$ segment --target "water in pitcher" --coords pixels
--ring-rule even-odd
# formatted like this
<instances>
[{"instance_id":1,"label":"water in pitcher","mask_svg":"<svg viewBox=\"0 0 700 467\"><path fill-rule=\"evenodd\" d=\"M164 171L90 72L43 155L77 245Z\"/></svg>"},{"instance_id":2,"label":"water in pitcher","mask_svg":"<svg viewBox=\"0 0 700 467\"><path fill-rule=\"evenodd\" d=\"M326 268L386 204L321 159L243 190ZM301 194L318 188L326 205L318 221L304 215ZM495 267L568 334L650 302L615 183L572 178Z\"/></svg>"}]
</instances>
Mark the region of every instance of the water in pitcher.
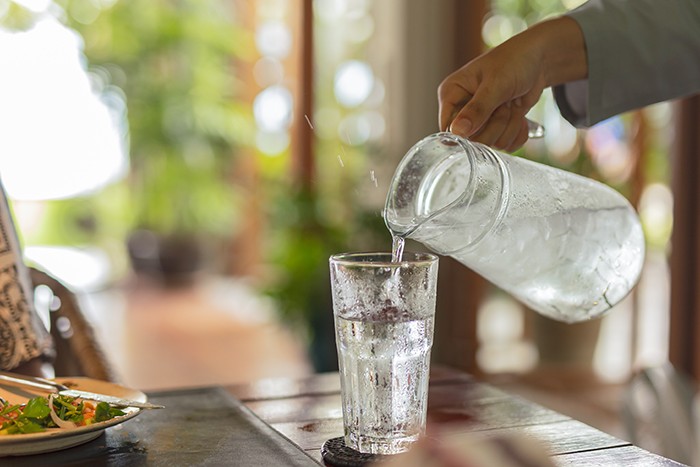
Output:
<instances>
[{"instance_id":1,"label":"water in pitcher","mask_svg":"<svg viewBox=\"0 0 700 467\"><path fill-rule=\"evenodd\" d=\"M643 232L636 212L624 197L608 186L578 175L521 158L499 153L485 146L445 133L430 136L412 148L397 169L388 194L384 215L387 226L394 237L410 238L423 244L435 252L454 258L543 315L566 322L577 322L600 316L625 297L637 282L643 265L645 244Z\"/></svg>"},{"instance_id":2,"label":"water in pitcher","mask_svg":"<svg viewBox=\"0 0 700 467\"><path fill-rule=\"evenodd\" d=\"M497 227L492 235L488 235L471 247L451 253L454 258L492 282L498 283L515 297L531 308L560 321L578 322L600 315L624 298L637 279L643 258L639 250L644 241L636 219L625 208L616 208L604 211L579 208L542 217L528 217ZM422 234L428 237L434 234L428 227ZM543 248L543 242L547 242L547 247Z\"/></svg>"}]
</instances>

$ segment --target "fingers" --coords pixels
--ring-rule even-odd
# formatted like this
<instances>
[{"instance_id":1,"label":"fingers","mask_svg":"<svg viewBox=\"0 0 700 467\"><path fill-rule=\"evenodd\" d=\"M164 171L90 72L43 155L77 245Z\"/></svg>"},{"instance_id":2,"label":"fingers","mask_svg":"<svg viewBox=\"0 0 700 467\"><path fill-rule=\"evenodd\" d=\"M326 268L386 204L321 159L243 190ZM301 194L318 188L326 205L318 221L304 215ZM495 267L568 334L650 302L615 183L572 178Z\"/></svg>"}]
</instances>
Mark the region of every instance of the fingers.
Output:
<instances>
[{"instance_id":1,"label":"fingers","mask_svg":"<svg viewBox=\"0 0 700 467\"><path fill-rule=\"evenodd\" d=\"M519 132L520 128L520 122L513 115L510 105L506 104L496 109L492 114L487 124L472 138L476 138L481 142L487 145L502 149L511 144Z\"/></svg>"},{"instance_id":2,"label":"fingers","mask_svg":"<svg viewBox=\"0 0 700 467\"><path fill-rule=\"evenodd\" d=\"M525 86L508 75L503 73L502 60L494 55L487 54L481 58L469 63L445 79L438 88L439 111L438 116L440 131L450 131L455 134L503 150L514 150L522 146L528 139L525 115L538 100L543 88L537 79L525 80Z\"/></svg>"},{"instance_id":3,"label":"fingers","mask_svg":"<svg viewBox=\"0 0 700 467\"><path fill-rule=\"evenodd\" d=\"M439 127L441 131L449 131L451 124L456 116L464 106L472 97L471 93L458 83L460 82L454 76L450 76L442 82L438 89L439 115Z\"/></svg>"},{"instance_id":4,"label":"fingers","mask_svg":"<svg viewBox=\"0 0 700 467\"><path fill-rule=\"evenodd\" d=\"M515 151L521 147L528 141L529 137L529 126L526 119L524 117L521 121L521 126L520 130L518 134L514 139L509 146L502 148L504 150L511 153Z\"/></svg>"},{"instance_id":5,"label":"fingers","mask_svg":"<svg viewBox=\"0 0 700 467\"><path fill-rule=\"evenodd\" d=\"M465 100L461 100L453 103L451 102L441 100L439 104L439 123L440 131L450 131L450 127L455 117L463 107L467 101Z\"/></svg>"},{"instance_id":6,"label":"fingers","mask_svg":"<svg viewBox=\"0 0 700 467\"><path fill-rule=\"evenodd\" d=\"M451 120L451 115L454 111L454 104L443 103L441 100L439 103L439 128L441 132L448 131Z\"/></svg>"},{"instance_id":7,"label":"fingers","mask_svg":"<svg viewBox=\"0 0 700 467\"><path fill-rule=\"evenodd\" d=\"M482 127L487 123L492 124L491 119L494 119L494 125L497 126L507 119L509 110L499 110L510 101L507 93L499 86L489 85L482 84L476 91L474 95L462 108L451 125L451 131L463 137L469 137L484 130ZM499 115L496 115L498 109Z\"/></svg>"},{"instance_id":8,"label":"fingers","mask_svg":"<svg viewBox=\"0 0 700 467\"><path fill-rule=\"evenodd\" d=\"M508 103L497 108L491 115L487 123L477 132L469 137L470 140L479 142L494 148L511 152L522 146L528 140L528 132L527 121L524 116L522 109Z\"/></svg>"}]
</instances>

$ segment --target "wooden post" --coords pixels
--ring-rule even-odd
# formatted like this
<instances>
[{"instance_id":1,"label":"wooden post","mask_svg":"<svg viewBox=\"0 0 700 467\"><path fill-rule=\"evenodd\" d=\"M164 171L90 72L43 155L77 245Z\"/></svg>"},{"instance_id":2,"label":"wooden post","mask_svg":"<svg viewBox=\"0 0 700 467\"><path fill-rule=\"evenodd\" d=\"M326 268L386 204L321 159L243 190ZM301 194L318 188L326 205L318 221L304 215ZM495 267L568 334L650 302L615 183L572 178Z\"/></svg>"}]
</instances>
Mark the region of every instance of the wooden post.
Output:
<instances>
[{"instance_id":1,"label":"wooden post","mask_svg":"<svg viewBox=\"0 0 700 467\"><path fill-rule=\"evenodd\" d=\"M674 199L674 222L672 235L671 270L671 300L670 345L669 353L671 361L678 370L691 376L697 381L700 377L700 321L698 314L700 307L700 182L700 103L700 95L681 101L677 107L675 144L673 154L673 173L672 184Z\"/></svg>"},{"instance_id":2,"label":"wooden post","mask_svg":"<svg viewBox=\"0 0 700 467\"><path fill-rule=\"evenodd\" d=\"M294 114L292 126L292 177L302 190L313 192L315 171L313 144L313 107L314 103L313 94L314 87L313 64L313 0L298 0L295 5L298 15L295 19L294 44L295 54L293 58L295 67L293 96L294 102Z\"/></svg>"},{"instance_id":3,"label":"wooden post","mask_svg":"<svg viewBox=\"0 0 700 467\"><path fill-rule=\"evenodd\" d=\"M313 193L315 172L312 123L313 113L313 0L297 0L289 7L291 21L293 44L292 52L285 62L286 73L293 97L294 112L291 130L291 159L290 170L292 179L296 187L308 193ZM242 208L241 217L242 221L241 230L232 242L226 268L226 273L234 275L254 276L258 274L261 262L262 232L264 228L263 212L264 194L260 187L260 171L255 151L251 149L240 149L234 182L245 192L246 202ZM260 89L253 76L253 62L238 63L237 71L246 84L244 99L252 103ZM256 2L239 0L236 4L247 27L252 31L256 26Z\"/></svg>"}]
</instances>

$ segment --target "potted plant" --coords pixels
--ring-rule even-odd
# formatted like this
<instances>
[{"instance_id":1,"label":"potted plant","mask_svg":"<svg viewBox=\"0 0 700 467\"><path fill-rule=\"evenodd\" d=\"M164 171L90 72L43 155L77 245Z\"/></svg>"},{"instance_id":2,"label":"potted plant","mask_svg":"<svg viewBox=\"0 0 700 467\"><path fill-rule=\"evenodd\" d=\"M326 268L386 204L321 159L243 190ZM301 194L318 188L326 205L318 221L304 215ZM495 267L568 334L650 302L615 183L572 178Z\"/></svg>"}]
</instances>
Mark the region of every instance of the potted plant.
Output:
<instances>
[{"instance_id":1,"label":"potted plant","mask_svg":"<svg viewBox=\"0 0 700 467\"><path fill-rule=\"evenodd\" d=\"M337 361L330 286L329 257L334 254L354 249L369 251L383 249L390 242L388 233L381 217L375 210L359 208L362 203L348 203L354 207L345 217L335 218L324 214L322 198L312 190L281 185L280 190L273 198L269 219L274 228L267 247L270 263L275 265L277 273L265 283L264 292L275 300L285 322L306 340L309 357L317 372L337 370Z\"/></svg>"}]
</instances>

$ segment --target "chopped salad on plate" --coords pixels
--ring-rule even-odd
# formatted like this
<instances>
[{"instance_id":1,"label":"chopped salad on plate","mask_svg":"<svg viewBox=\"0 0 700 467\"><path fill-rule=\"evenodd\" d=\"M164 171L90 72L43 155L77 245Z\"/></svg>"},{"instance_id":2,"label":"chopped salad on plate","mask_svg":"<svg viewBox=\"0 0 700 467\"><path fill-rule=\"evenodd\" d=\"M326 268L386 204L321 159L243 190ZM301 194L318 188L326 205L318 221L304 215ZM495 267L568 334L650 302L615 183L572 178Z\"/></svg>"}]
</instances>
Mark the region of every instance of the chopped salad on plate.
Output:
<instances>
[{"instance_id":1,"label":"chopped salad on plate","mask_svg":"<svg viewBox=\"0 0 700 467\"><path fill-rule=\"evenodd\" d=\"M52 394L47 397L35 397L22 404L12 404L0 397L0 436L4 435L25 434L42 432L54 428L74 428L106 421L127 414L125 412L104 402L97 403L79 398Z\"/></svg>"}]
</instances>

